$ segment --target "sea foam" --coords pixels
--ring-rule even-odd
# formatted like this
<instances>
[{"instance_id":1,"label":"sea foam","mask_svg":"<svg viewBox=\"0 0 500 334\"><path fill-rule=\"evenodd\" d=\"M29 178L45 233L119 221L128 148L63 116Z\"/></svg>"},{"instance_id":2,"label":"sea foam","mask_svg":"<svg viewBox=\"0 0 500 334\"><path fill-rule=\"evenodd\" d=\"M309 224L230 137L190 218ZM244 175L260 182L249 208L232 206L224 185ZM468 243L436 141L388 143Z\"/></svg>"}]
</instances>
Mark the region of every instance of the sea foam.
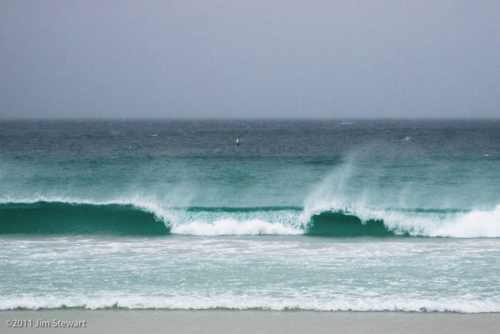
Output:
<instances>
[{"instance_id":1,"label":"sea foam","mask_svg":"<svg viewBox=\"0 0 500 334\"><path fill-rule=\"evenodd\" d=\"M218 235L286 235L303 234L305 230L284 225L280 223L272 223L257 219L241 221L233 219L225 219L212 222L205 222L197 221L188 223L172 225L171 233L178 234L201 235L205 235L209 236Z\"/></svg>"},{"instance_id":2,"label":"sea foam","mask_svg":"<svg viewBox=\"0 0 500 334\"><path fill-rule=\"evenodd\" d=\"M101 309L110 308L137 309L203 310L212 309L230 309L239 310L256 309L282 311L287 310L332 311L359 311L363 312L374 311L434 312L483 313L500 312L500 300L494 298L485 300L468 300L464 298L441 298L437 299L421 298L405 298L393 296L385 297L359 298L337 297L326 300L322 299L302 297L290 298L280 298L252 296L241 296L227 295L206 297L200 296L175 296L167 297L136 295L118 296L104 294L100 297L79 296L65 297L59 296L8 298L0 298L0 310L25 309L48 309L71 308Z\"/></svg>"}]
</instances>

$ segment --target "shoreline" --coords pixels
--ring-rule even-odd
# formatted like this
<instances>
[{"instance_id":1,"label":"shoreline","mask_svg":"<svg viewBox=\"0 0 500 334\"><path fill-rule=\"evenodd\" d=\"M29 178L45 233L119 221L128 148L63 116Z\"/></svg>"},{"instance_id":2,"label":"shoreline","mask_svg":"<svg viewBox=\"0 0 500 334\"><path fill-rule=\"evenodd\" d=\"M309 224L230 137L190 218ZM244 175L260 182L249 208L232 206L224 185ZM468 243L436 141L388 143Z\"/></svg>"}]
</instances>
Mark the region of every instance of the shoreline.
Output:
<instances>
[{"instance_id":1,"label":"shoreline","mask_svg":"<svg viewBox=\"0 0 500 334\"><path fill-rule=\"evenodd\" d=\"M394 332L419 333L497 333L500 326L500 313L477 313L473 314L432 312L428 313L408 312L353 312L345 311L329 312L293 310L287 311L251 310L137 310L111 309L97 310L77 309L52 309L48 310L12 310L0 311L0 333L51 333L60 331L66 333L107 333L111 332L130 333L146 332L151 333L308 333L390 333ZM6 326L11 320L24 321L23 328L14 328ZM57 324L77 325L81 328L57 328ZM37 324L44 324L46 328L36 327Z\"/></svg>"}]
</instances>

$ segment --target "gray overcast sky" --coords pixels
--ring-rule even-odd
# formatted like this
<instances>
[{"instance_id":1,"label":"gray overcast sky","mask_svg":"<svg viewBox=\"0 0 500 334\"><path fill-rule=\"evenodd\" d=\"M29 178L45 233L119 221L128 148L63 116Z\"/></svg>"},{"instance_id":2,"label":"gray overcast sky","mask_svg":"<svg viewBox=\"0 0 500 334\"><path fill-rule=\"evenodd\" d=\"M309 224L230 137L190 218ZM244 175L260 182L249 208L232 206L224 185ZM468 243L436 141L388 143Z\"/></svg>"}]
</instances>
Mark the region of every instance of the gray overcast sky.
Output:
<instances>
[{"instance_id":1,"label":"gray overcast sky","mask_svg":"<svg viewBox=\"0 0 500 334\"><path fill-rule=\"evenodd\" d=\"M0 118L77 118L100 117L123 118L137 117L186 118L273 118L446 117L500 117L500 1L395 0L295 1L250 0L158 1L2 0L0 4Z\"/></svg>"}]
</instances>

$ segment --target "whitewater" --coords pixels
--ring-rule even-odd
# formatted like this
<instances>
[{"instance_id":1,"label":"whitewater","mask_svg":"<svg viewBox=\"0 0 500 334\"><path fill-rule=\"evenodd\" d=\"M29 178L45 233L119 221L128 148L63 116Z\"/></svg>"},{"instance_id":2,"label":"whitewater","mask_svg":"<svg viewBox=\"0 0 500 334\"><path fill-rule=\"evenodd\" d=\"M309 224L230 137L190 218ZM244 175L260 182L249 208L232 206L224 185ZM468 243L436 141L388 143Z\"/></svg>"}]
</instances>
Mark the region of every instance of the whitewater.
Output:
<instances>
[{"instance_id":1,"label":"whitewater","mask_svg":"<svg viewBox=\"0 0 500 334\"><path fill-rule=\"evenodd\" d=\"M260 309L279 310L451 312L469 313L500 312L500 124L495 121L235 121L3 121L0 125L0 310L53 308L204 309ZM233 142L236 137L243 138L239 147Z\"/></svg>"}]
</instances>

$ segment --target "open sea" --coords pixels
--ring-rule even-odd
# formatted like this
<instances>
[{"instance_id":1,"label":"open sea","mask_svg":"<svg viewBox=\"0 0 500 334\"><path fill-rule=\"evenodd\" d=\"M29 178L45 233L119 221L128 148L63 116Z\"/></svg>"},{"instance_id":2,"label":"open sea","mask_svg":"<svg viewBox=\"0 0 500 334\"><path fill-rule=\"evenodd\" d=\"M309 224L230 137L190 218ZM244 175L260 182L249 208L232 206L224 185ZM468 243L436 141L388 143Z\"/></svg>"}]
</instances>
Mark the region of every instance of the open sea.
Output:
<instances>
[{"instance_id":1,"label":"open sea","mask_svg":"<svg viewBox=\"0 0 500 334\"><path fill-rule=\"evenodd\" d=\"M456 312L463 313L500 312L500 120L417 121L407 120L236 121L100 121L0 121L0 310L80 308L95 309L243 309L276 310Z\"/></svg>"}]
</instances>

